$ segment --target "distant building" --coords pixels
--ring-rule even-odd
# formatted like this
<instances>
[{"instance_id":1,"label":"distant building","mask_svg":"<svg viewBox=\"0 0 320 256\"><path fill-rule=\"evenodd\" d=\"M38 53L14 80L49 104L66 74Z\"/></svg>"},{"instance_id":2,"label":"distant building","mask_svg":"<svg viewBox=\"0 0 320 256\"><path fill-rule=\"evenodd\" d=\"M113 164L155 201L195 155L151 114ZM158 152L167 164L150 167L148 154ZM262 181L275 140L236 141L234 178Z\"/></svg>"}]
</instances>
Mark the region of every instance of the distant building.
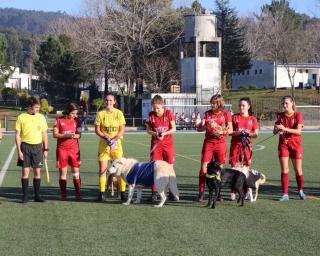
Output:
<instances>
[{"instance_id":1,"label":"distant building","mask_svg":"<svg viewBox=\"0 0 320 256\"><path fill-rule=\"evenodd\" d=\"M232 75L232 89L238 89L242 86L243 87L254 86L258 88L274 88L275 82L275 69L273 61L260 61L254 60L252 64L251 68L242 72L234 73ZM294 64L289 66L291 75L296 71L294 78L294 86L297 87L304 88L302 87L314 86L318 87L320 83L320 63L315 64L305 63L299 63L298 65ZM290 88L291 85L286 67L282 64L278 64L277 69L277 88Z\"/></svg>"},{"instance_id":2,"label":"distant building","mask_svg":"<svg viewBox=\"0 0 320 256\"><path fill-rule=\"evenodd\" d=\"M181 93L196 93L196 104L208 104L211 96L214 94L221 92L221 39L217 35L217 19L215 15L208 13L204 14L194 15L185 15L184 37L181 43L180 59L181 73Z\"/></svg>"},{"instance_id":3,"label":"distant building","mask_svg":"<svg viewBox=\"0 0 320 256\"><path fill-rule=\"evenodd\" d=\"M24 73L20 73L20 69L19 67L13 68L15 67L10 67L15 70L14 71L12 75L10 76L8 80L5 84L5 87L19 90L23 89L30 90L32 89L33 80L39 80L39 77L35 75Z\"/></svg>"}]
</instances>

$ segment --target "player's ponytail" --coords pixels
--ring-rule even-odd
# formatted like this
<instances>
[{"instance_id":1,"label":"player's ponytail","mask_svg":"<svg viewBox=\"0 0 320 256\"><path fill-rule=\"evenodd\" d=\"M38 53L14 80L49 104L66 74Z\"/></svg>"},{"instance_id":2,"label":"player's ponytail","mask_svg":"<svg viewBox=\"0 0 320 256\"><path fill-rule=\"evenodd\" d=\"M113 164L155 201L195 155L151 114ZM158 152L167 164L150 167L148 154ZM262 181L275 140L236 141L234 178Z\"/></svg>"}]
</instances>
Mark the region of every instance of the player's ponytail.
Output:
<instances>
[{"instance_id":1,"label":"player's ponytail","mask_svg":"<svg viewBox=\"0 0 320 256\"><path fill-rule=\"evenodd\" d=\"M248 97L244 97L240 99L239 102L240 103L241 101L245 101L247 102L249 106L248 113L251 117L252 116L254 112L253 109L252 102L251 104L251 99Z\"/></svg>"}]
</instances>

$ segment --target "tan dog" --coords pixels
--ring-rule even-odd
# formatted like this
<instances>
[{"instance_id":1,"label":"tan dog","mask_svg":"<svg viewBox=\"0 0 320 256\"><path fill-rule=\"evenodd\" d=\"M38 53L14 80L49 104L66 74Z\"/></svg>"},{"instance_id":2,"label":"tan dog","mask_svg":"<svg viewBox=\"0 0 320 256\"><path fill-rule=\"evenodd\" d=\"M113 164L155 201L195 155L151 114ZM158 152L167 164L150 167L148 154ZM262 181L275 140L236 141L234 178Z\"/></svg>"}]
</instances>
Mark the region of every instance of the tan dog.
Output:
<instances>
[{"instance_id":1,"label":"tan dog","mask_svg":"<svg viewBox=\"0 0 320 256\"><path fill-rule=\"evenodd\" d=\"M129 158L122 158L113 161L111 166L109 169L109 174L116 174L116 176L121 176L125 180L128 185L129 192L128 195L128 200L123 205L129 205L133 197L135 187L137 187L137 196L136 203L140 203L141 201L142 192L141 188L144 186L150 186L153 184L155 185L160 196L161 200L159 204L154 207L162 207L166 201L166 193L168 189L169 189L177 201L179 200L179 194L176 182L176 176L174 171L173 166L164 161L159 160L145 163L138 162L137 160Z\"/></svg>"},{"instance_id":2,"label":"tan dog","mask_svg":"<svg viewBox=\"0 0 320 256\"><path fill-rule=\"evenodd\" d=\"M119 182L120 177L116 177L114 174L110 174L109 176L108 174L107 183L107 191L110 192L110 193L113 198L114 194L114 190L116 187L117 191L117 195L119 198L120 194L120 180Z\"/></svg>"}]
</instances>

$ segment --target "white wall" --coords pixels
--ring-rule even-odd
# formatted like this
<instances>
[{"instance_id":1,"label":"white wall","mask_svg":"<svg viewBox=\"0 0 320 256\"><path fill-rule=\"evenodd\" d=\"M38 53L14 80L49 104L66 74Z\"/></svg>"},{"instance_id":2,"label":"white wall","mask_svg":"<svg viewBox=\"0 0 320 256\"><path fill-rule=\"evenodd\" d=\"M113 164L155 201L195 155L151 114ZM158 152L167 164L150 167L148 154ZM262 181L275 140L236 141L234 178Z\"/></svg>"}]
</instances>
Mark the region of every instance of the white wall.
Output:
<instances>
[{"instance_id":1,"label":"white wall","mask_svg":"<svg viewBox=\"0 0 320 256\"><path fill-rule=\"evenodd\" d=\"M258 88L272 88L274 84L274 67L272 62L268 61L252 61L252 65L250 69L245 71L241 73L236 73L232 75L232 88L234 89L238 89L242 86L248 87L248 86L252 85L257 87Z\"/></svg>"},{"instance_id":2,"label":"white wall","mask_svg":"<svg viewBox=\"0 0 320 256\"><path fill-rule=\"evenodd\" d=\"M252 61L252 67L248 70L241 73L237 73L232 75L232 89L238 89L242 86L247 87L251 85L255 86L258 88L274 88L274 67L273 62L269 61ZM301 82L304 87L311 85L312 81L312 74L317 74L317 85L319 85L320 69L320 65L316 64L299 64L297 68L293 67L290 70L290 74L294 74L294 70L297 69L294 79L294 86L298 88ZM290 88L291 86L290 80L286 68L282 65L278 65L277 70L277 88Z\"/></svg>"},{"instance_id":3,"label":"white wall","mask_svg":"<svg viewBox=\"0 0 320 256\"><path fill-rule=\"evenodd\" d=\"M20 89L31 89L31 80L39 80L39 77L34 75L32 75L25 73L20 73L20 69L17 67L9 78L7 82L5 83L5 87L9 88Z\"/></svg>"}]
</instances>

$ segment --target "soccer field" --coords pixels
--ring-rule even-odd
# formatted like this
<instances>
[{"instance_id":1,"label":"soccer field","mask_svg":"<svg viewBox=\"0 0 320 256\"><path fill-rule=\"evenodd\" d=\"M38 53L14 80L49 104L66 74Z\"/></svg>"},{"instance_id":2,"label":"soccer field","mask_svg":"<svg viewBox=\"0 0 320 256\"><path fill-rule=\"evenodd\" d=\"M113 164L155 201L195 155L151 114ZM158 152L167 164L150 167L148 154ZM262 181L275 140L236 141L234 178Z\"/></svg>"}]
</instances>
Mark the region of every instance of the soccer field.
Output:
<instances>
[{"instance_id":1,"label":"soccer field","mask_svg":"<svg viewBox=\"0 0 320 256\"><path fill-rule=\"evenodd\" d=\"M2 169L0 176L0 255L167 255L247 255L319 255L320 245L320 193L319 156L320 133L303 133L304 153L305 192L308 197L306 201L299 200L293 169L290 173L290 202L278 202L281 193L279 165L277 155L277 136L273 137L254 148L254 160L252 166L265 174L268 182L262 186L256 203L245 202L245 207L238 207L236 202L229 201L229 191L224 191L224 202L217 202L217 209L206 209L206 202L200 204L194 201L198 188L198 174L200 166L200 154L204 134L174 134L176 150L176 163L175 167L181 202L170 202L159 210L145 201L140 205L123 206L118 199L109 197L106 203L93 202L98 193L97 135L84 134L81 140L81 153L82 161L81 174L83 187L82 192L83 199L80 203L75 201L71 174L68 178L68 194L70 200L65 202L59 201L58 172L55 166L55 141L49 135L49 168L52 182L47 185L43 170L42 175L42 194L47 203L35 203L31 201L27 204L21 204L20 169L16 166L17 156L16 151L11 161L8 157L14 145L14 136L6 134L0 147L0 161ZM125 156L137 158L142 161L148 160L150 137L144 133L140 134L127 134L123 141ZM260 135L256 143L270 136L269 133ZM151 194L147 188L143 194L143 201ZM6 161L9 167L3 178ZM33 193L30 186L30 200Z\"/></svg>"}]
</instances>

